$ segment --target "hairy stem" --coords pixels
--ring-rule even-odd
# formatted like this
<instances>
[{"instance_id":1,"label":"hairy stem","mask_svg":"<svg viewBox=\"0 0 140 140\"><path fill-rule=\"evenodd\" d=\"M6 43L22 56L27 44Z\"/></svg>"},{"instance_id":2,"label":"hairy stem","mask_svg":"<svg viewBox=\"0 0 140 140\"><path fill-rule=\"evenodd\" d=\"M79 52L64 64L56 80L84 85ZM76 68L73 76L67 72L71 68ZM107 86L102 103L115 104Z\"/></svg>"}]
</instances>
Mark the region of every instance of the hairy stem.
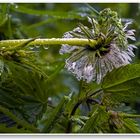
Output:
<instances>
[{"instance_id":1,"label":"hairy stem","mask_svg":"<svg viewBox=\"0 0 140 140\"><path fill-rule=\"evenodd\" d=\"M28 44L29 45L58 45L65 44L74 45L78 45L82 46L87 45L95 46L97 44L97 40L89 39L91 40L87 39L71 38L68 39L64 38L52 38L50 39L36 39ZM9 47L16 46L23 43L27 42L30 39L18 39L14 40L4 40L0 41L0 48L3 47Z\"/></svg>"}]
</instances>

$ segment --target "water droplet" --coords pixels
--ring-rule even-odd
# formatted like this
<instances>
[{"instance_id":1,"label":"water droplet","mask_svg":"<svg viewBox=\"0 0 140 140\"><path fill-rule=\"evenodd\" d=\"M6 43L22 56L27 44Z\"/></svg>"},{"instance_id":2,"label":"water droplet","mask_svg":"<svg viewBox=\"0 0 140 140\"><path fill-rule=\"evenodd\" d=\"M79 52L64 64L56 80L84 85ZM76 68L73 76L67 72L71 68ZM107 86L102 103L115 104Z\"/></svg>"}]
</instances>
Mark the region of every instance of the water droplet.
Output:
<instances>
[{"instance_id":1,"label":"water droplet","mask_svg":"<svg viewBox=\"0 0 140 140\"><path fill-rule=\"evenodd\" d=\"M35 46L36 48L40 48L40 46Z\"/></svg>"},{"instance_id":2,"label":"water droplet","mask_svg":"<svg viewBox=\"0 0 140 140\"><path fill-rule=\"evenodd\" d=\"M16 10L18 7L18 5L15 5Z\"/></svg>"},{"instance_id":3,"label":"water droplet","mask_svg":"<svg viewBox=\"0 0 140 140\"><path fill-rule=\"evenodd\" d=\"M82 17L86 17L88 15L84 13L80 13L81 18Z\"/></svg>"},{"instance_id":4,"label":"water droplet","mask_svg":"<svg viewBox=\"0 0 140 140\"><path fill-rule=\"evenodd\" d=\"M3 51L5 48L6 47L2 47Z\"/></svg>"},{"instance_id":5,"label":"water droplet","mask_svg":"<svg viewBox=\"0 0 140 140\"><path fill-rule=\"evenodd\" d=\"M35 47L30 47L31 50L35 49L33 48Z\"/></svg>"},{"instance_id":6,"label":"water droplet","mask_svg":"<svg viewBox=\"0 0 140 140\"><path fill-rule=\"evenodd\" d=\"M46 50L48 50L48 47L42 47Z\"/></svg>"},{"instance_id":7,"label":"water droplet","mask_svg":"<svg viewBox=\"0 0 140 140\"><path fill-rule=\"evenodd\" d=\"M50 97L48 97L48 101L52 101L52 98Z\"/></svg>"},{"instance_id":8,"label":"water droplet","mask_svg":"<svg viewBox=\"0 0 140 140\"><path fill-rule=\"evenodd\" d=\"M59 54L62 55L64 54L62 49L61 51L60 49Z\"/></svg>"}]
</instances>

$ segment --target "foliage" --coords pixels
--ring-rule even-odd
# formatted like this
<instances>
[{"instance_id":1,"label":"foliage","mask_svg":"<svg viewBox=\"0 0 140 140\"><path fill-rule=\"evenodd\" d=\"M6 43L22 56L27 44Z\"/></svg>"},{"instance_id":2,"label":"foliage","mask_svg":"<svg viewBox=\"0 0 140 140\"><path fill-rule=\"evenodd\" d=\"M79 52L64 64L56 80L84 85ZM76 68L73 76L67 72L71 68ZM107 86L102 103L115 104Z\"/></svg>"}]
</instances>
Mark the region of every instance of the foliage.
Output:
<instances>
[{"instance_id":1,"label":"foliage","mask_svg":"<svg viewBox=\"0 0 140 140\"><path fill-rule=\"evenodd\" d=\"M3 133L140 133L140 112L138 108L140 104L139 100L140 98L140 78L139 49L135 50L136 57L132 62L136 64L131 64L117 68L107 74L99 85L95 82L87 83L81 80L80 82L64 68L64 63L68 55L59 56L60 45L55 45L51 46L47 45L30 45L31 42L40 37L47 38L61 37L66 32L76 27L77 23L82 22L81 27L90 24L87 21L87 16L94 17L96 18L99 13L98 10L109 7L114 10L123 9L123 11L117 11L120 16L124 17L123 21L127 20L134 21L133 27L137 30L136 35L137 41L135 45L139 46L140 38L140 28L138 15L140 15L138 4L92 4L48 4L0 4L0 40L19 39L28 38L27 42L14 46L10 46L6 48L4 46L0 48L0 132ZM109 22L116 26L116 24L113 20L109 18ZM120 34L122 29L118 28ZM134 6L134 9L130 8Z\"/></svg>"},{"instance_id":2,"label":"foliage","mask_svg":"<svg viewBox=\"0 0 140 140\"><path fill-rule=\"evenodd\" d=\"M104 79L102 87L105 93L105 96L109 96L109 94L113 94L114 95L110 96L111 100L115 100L120 102L123 101L131 100L131 101L135 100L134 101L139 98L139 68L140 68L139 64L132 64L124 67L118 68L120 69L115 69L115 70L109 73L108 74ZM117 74L117 78L116 76ZM111 76L111 80L110 78Z\"/></svg>"}]
</instances>

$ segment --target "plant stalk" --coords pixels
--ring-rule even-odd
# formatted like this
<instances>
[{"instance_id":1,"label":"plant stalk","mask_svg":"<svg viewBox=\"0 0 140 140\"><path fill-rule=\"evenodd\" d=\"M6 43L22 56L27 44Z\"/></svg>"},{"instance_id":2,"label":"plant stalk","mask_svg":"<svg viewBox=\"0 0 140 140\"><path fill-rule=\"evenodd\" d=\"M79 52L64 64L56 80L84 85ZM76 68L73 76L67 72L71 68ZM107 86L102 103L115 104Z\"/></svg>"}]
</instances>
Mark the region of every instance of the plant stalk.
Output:
<instances>
[{"instance_id":1,"label":"plant stalk","mask_svg":"<svg viewBox=\"0 0 140 140\"><path fill-rule=\"evenodd\" d=\"M91 96L96 94L102 90L100 89L91 94L87 97L84 98L82 100L78 100L78 103L77 101L73 108L70 114L69 118L70 118L74 115L75 115L76 110L77 110L80 105L81 104L88 99L88 97L92 97ZM66 133L71 133L72 129L72 124L70 120L68 123L68 125L66 131ZM81 88L82 84L81 82L80 86L81 84L79 92L80 95L82 88L81 90L82 86Z\"/></svg>"},{"instance_id":2,"label":"plant stalk","mask_svg":"<svg viewBox=\"0 0 140 140\"><path fill-rule=\"evenodd\" d=\"M98 41L96 40L91 39L87 39L71 38L53 38L49 39L36 39L30 42L28 45L59 45L63 44L74 45L84 46L87 45L94 46L96 45ZM13 48L11 47L16 46L24 43L30 40L31 39L18 39L14 40L4 40L0 41L0 48L3 47L9 47Z\"/></svg>"}]
</instances>

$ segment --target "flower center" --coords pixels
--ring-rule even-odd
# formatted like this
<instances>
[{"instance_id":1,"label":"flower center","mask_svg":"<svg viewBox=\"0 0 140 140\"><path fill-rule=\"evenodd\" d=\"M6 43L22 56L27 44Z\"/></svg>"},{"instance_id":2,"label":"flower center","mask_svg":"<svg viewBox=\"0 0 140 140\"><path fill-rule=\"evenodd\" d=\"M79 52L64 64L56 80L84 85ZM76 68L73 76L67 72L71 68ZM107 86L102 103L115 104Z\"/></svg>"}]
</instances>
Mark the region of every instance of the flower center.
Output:
<instances>
[{"instance_id":1,"label":"flower center","mask_svg":"<svg viewBox=\"0 0 140 140\"><path fill-rule=\"evenodd\" d=\"M86 46L86 50L96 52L95 56L98 57L100 57L106 55L108 52L109 54L110 49L110 45L105 45L105 47L103 42L102 44L100 43L96 45L97 46L92 47L89 45Z\"/></svg>"}]
</instances>

